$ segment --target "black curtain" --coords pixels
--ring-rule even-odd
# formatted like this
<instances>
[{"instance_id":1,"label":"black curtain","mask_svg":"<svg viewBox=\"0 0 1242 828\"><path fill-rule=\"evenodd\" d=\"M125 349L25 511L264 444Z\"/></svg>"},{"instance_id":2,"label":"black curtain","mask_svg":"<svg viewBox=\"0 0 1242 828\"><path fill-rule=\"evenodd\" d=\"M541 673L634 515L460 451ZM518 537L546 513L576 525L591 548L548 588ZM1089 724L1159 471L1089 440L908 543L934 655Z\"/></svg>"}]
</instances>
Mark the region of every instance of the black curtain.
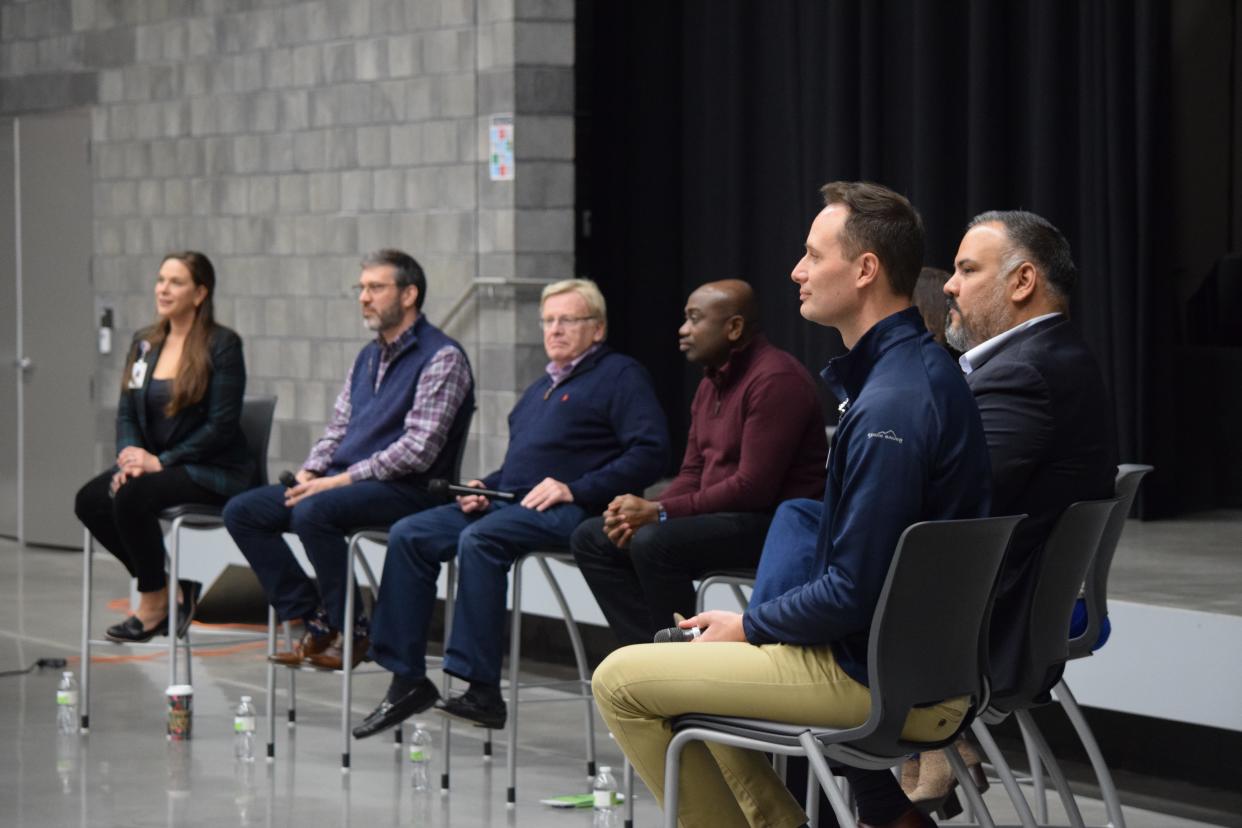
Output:
<instances>
[{"instance_id":1,"label":"black curtain","mask_svg":"<svg viewBox=\"0 0 1242 828\"><path fill-rule=\"evenodd\" d=\"M696 376L673 347L685 295L703 281L736 275L756 286L767 336L817 370L842 348L836 334L800 320L790 272L819 203L818 186L836 178L876 180L906 194L923 213L928 233L927 264L950 269L966 221L985 209L1025 208L1044 215L1066 233L1082 272L1072 311L1103 367L1115 401L1121 458L1132 461L1165 462L1157 387L1173 328L1170 303L1156 303L1168 274L1167 253L1152 235L1168 192L1168 0L1075 3L1028 0L929 3L918 0L766 2L592 3L578 2L578 203L583 216L578 244L579 272L598 280L610 301L611 341L651 368L675 434L684 435ZM1158 502L1159 474L1146 486L1148 504Z\"/></svg>"}]
</instances>

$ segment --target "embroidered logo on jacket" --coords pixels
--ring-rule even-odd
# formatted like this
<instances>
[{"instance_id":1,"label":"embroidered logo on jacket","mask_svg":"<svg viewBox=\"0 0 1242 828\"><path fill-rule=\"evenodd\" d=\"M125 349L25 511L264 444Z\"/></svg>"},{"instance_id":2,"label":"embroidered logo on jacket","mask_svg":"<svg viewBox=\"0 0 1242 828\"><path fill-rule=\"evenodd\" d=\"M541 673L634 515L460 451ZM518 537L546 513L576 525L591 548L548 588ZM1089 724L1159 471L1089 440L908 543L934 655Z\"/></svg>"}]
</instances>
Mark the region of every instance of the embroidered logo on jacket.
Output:
<instances>
[{"instance_id":1,"label":"embroidered logo on jacket","mask_svg":"<svg viewBox=\"0 0 1242 828\"><path fill-rule=\"evenodd\" d=\"M870 432L866 435L868 439L877 438L892 441L900 444L904 443L904 439L896 435L894 431L889 430L878 432Z\"/></svg>"}]
</instances>

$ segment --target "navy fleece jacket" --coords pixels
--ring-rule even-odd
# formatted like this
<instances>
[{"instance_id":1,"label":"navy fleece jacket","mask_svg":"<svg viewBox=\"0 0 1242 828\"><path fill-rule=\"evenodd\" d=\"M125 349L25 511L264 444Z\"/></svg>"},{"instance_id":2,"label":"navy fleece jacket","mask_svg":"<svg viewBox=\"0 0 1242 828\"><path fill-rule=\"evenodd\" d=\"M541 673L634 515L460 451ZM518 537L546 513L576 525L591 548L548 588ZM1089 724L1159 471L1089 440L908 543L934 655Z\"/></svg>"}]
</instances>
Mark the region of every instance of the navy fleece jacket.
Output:
<instances>
[{"instance_id":1,"label":"navy fleece jacket","mask_svg":"<svg viewBox=\"0 0 1242 828\"><path fill-rule=\"evenodd\" d=\"M860 339L849 353L830 362L822 377L842 401L843 413L830 450L815 568L810 581L747 610L744 616L745 635L750 643L830 644L840 665L854 679L867 684L867 646L871 620L899 538L906 527L919 521L987 517L990 504L990 463L978 409L957 365L926 331L916 308L911 308L882 319Z\"/></svg>"},{"instance_id":2,"label":"navy fleece jacket","mask_svg":"<svg viewBox=\"0 0 1242 828\"><path fill-rule=\"evenodd\" d=\"M527 388L508 417L510 442L502 467L482 480L486 487L516 493L519 498L548 476L568 485L576 503L591 512L601 511L612 498L622 493L638 493L659 478L668 463L669 443L666 421L647 371L637 362L604 346L584 359L569 377L553 389L551 377L544 375Z\"/></svg>"}]
</instances>

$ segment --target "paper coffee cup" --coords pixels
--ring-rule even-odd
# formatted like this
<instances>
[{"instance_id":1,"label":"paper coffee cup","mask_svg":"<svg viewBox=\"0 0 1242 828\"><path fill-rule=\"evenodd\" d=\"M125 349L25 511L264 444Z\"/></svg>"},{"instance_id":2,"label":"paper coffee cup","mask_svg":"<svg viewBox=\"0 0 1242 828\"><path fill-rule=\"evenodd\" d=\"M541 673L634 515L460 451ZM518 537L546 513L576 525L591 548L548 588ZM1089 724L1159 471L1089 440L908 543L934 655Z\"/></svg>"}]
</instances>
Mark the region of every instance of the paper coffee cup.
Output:
<instances>
[{"instance_id":1,"label":"paper coffee cup","mask_svg":"<svg viewBox=\"0 0 1242 828\"><path fill-rule=\"evenodd\" d=\"M166 694L168 705L167 738L171 740L186 740L191 739L193 690L192 685L170 685L166 690Z\"/></svg>"}]
</instances>

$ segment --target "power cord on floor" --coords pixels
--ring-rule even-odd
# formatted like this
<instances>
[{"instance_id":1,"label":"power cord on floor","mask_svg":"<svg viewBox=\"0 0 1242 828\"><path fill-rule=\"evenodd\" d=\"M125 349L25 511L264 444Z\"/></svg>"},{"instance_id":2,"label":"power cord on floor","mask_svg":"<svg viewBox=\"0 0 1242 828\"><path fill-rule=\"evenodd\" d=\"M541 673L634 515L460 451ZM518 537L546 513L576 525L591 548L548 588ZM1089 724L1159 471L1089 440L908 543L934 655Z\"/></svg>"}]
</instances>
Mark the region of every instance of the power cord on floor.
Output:
<instances>
[{"instance_id":1,"label":"power cord on floor","mask_svg":"<svg viewBox=\"0 0 1242 828\"><path fill-rule=\"evenodd\" d=\"M37 669L49 668L54 669L62 669L68 664L65 658L40 658L27 668L23 669L4 671L0 671L0 678L24 675L28 674Z\"/></svg>"}]
</instances>

